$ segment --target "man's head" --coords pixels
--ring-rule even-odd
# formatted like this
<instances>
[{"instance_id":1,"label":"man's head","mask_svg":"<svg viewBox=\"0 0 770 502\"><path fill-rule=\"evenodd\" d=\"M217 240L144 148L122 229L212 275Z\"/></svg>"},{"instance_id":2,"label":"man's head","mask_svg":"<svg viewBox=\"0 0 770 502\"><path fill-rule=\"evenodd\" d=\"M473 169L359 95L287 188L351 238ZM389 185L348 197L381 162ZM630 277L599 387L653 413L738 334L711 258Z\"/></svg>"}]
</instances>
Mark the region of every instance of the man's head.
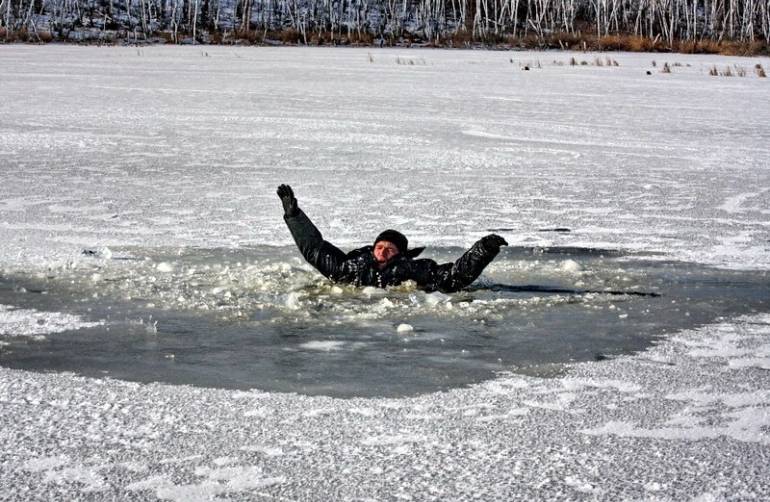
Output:
<instances>
[{"instance_id":1,"label":"man's head","mask_svg":"<svg viewBox=\"0 0 770 502\"><path fill-rule=\"evenodd\" d=\"M382 265L386 264L395 257L407 253L408 241L406 237L398 231L392 230L386 230L379 235L375 240L373 254L378 264Z\"/></svg>"}]
</instances>

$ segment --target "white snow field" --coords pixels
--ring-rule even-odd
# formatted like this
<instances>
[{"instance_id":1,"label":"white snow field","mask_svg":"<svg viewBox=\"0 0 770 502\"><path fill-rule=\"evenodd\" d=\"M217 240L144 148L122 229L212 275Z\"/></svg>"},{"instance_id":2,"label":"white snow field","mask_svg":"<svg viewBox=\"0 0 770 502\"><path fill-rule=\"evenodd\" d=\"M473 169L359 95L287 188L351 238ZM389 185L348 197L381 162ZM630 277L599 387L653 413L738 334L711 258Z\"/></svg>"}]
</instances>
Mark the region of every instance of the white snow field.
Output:
<instances>
[{"instance_id":1,"label":"white snow field","mask_svg":"<svg viewBox=\"0 0 770 502\"><path fill-rule=\"evenodd\" d=\"M4 46L0 51L0 275L92 271L95 258L105 267L132 267L111 259L111 247L209 248L291 244L274 188L290 182L302 206L329 239L345 248L366 244L383 228L401 228L415 245L467 245L494 227L513 245L578 246L661 253L662 258L767 273L770 257L770 79L755 76L755 63L770 69L770 59L658 54L606 54L301 48ZM0 368L0 499L7 500L556 500L770 500L770 314L755 313L672 334L642 353L570 366L562 377L539 378L508 374L469 387L406 398L335 398L130 382ZM0 351L6 337L34 337L93 325L98 320L0 305ZM708 70L713 67L747 71L744 77L711 77ZM308 346L322 355L337 347L321 340ZM570 233L538 232L555 226L570 228ZM83 248L98 250L96 257L82 255Z\"/></svg>"}]
</instances>

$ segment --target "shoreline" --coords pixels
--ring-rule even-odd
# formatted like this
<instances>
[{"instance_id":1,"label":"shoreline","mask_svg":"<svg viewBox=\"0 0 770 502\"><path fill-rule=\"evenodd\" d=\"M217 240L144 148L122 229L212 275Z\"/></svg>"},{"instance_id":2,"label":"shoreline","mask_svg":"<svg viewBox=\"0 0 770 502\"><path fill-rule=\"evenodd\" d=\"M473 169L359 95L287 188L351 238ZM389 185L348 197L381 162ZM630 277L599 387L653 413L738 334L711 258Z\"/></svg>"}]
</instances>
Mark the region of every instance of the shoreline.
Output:
<instances>
[{"instance_id":1,"label":"shoreline","mask_svg":"<svg viewBox=\"0 0 770 502\"><path fill-rule=\"evenodd\" d=\"M353 40L346 38L321 37L314 42L304 43L297 33L289 31L282 32L252 33L225 40L220 33L209 34L196 40L188 36L174 42L171 33L163 32L144 39L117 36L117 32L109 33L103 40L80 33L75 38L57 38L46 32L5 35L0 30L0 46L15 44L30 45L69 45L123 47L170 46L231 47L305 47L391 49L410 49L414 48L456 50L573 52L593 52L612 53L623 52L657 54L712 55L747 57L770 57L770 44L761 41L713 40L675 40L670 46L659 39L629 35L610 35L599 37L592 35L581 36L573 34L553 34L544 39L531 36L508 38L504 41L464 40L456 44L453 39L430 41L412 37L403 37L378 40L370 36L365 40Z\"/></svg>"}]
</instances>

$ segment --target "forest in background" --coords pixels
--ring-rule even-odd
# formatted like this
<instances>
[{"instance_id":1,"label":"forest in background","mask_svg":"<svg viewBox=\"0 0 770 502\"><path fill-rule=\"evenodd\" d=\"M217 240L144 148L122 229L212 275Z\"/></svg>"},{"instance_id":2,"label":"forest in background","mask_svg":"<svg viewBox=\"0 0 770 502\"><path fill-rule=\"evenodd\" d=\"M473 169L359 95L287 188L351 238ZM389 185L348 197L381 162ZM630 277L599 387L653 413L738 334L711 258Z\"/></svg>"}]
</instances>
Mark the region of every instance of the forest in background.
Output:
<instances>
[{"instance_id":1,"label":"forest in background","mask_svg":"<svg viewBox=\"0 0 770 502\"><path fill-rule=\"evenodd\" d=\"M11 42L158 43L352 45L465 47L484 46L507 48L550 48L595 50L667 51L739 54L767 54L770 46L770 0L0 0L0 41Z\"/></svg>"}]
</instances>

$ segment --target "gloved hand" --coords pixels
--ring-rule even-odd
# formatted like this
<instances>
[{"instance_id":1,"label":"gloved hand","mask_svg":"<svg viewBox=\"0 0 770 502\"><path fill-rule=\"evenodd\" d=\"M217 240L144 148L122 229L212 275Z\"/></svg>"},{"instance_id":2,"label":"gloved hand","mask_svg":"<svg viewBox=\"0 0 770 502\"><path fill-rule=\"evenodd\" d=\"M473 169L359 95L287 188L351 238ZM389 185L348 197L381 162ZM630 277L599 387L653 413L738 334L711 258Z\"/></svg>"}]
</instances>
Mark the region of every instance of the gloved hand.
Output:
<instances>
[{"instance_id":1,"label":"gloved hand","mask_svg":"<svg viewBox=\"0 0 770 502\"><path fill-rule=\"evenodd\" d=\"M282 184L277 188L277 194L281 200L284 210L286 216L294 216L298 209L298 205L297 200L294 195L292 188L288 185Z\"/></svg>"},{"instance_id":2,"label":"gloved hand","mask_svg":"<svg viewBox=\"0 0 770 502\"><path fill-rule=\"evenodd\" d=\"M483 247L488 250L493 251L499 250L500 246L507 246L508 244L506 240L502 237L496 234L489 234L481 239L480 241Z\"/></svg>"}]
</instances>

